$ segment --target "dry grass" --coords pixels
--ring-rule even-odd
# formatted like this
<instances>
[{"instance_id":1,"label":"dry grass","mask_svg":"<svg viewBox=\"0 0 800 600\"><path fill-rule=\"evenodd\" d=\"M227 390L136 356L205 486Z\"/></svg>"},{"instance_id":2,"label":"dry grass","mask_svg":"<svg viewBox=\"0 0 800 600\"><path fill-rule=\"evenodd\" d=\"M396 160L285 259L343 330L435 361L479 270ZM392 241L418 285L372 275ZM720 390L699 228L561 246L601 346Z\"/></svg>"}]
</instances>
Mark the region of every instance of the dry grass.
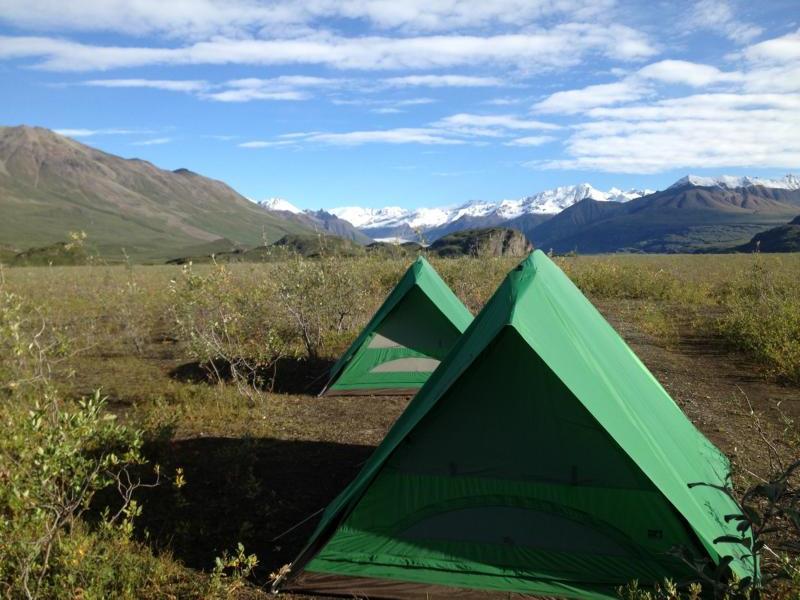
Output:
<instances>
[{"instance_id":1,"label":"dry grass","mask_svg":"<svg viewBox=\"0 0 800 600\"><path fill-rule=\"evenodd\" d=\"M291 559L309 532L309 525L274 541L286 528L322 507L345 485L406 405L404 399L378 398L317 399L314 394L326 369L369 319L410 261L367 257L321 266L319 262L246 264L224 266L194 266L191 273L205 283L191 291L181 266L15 268L2 272L2 286L39 306L47 321L69 340L76 352L57 366L56 380L67 397L80 397L100 388L121 420L148 432L148 456L168 470L183 469L188 484L180 491L166 486L144 494L135 547L165 562L163 571L176 588L206 590L194 569L211 570L214 558L241 541L262 560L255 579L262 582L270 570ZM617 256L559 258L558 263L639 352L697 425L749 472L763 473L767 457L759 454L758 435L747 430L750 418L739 397L721 391L744 385L784 452L794 452L797 427L771 408L778 397L797 395L793 386L784 394L773 379L796 385L800 368L800 287L800 255L782 256ZM225 381L212 383L197 363L208 357L190 332L216 332L211 315L237 318L225 351L251 354L271 368L268 388L249 395ZM434 266L473 313L477 313L516 261L508 259L433 260ZM319 329L317 356L310 357L299 326L287 325L287 301L310 315L308 324ZM745 357L717 379L701 379L726 365L728 348ZM348 307L344 319L336 310L319 318L314 302ZM177 313L199 319L191 329L177 326ZM303 294L281 294L281 286L308 285ZM735 370L745 370L748 380L732 383Z\"/></svg>"}]
</instances>

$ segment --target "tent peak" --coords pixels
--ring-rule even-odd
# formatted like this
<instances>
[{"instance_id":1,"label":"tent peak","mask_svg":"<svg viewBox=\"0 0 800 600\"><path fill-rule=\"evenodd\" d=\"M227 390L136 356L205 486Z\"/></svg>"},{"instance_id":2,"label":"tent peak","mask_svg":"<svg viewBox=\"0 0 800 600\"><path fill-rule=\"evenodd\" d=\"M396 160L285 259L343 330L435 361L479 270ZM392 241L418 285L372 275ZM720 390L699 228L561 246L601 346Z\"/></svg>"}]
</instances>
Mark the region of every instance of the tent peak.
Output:
<instances>
[{"instance_id":1,"label":"tent peak","mask_svg":"<svg viewBox=\"0 0 800 600\"><path fill-rule=\"evenodd\" d=\"M432 266L423 255L419 255L412 264L412 268L432 268Z\"/></svg>"}]
</instances>

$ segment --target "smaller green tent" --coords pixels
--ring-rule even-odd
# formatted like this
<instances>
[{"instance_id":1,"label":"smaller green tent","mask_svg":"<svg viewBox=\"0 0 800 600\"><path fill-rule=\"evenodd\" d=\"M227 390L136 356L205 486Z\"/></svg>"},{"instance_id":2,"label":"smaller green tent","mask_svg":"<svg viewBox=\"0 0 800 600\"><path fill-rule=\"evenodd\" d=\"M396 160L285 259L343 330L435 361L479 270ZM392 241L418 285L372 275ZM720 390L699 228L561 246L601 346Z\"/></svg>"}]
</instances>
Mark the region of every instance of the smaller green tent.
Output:
<instances>
[{"instance_id":1,"label":"smaller green tent","mask_svg":"<svg viewBox=\"0 0 800 600\"><path fill-rule=\"evenodd\" d=\"M420 256L406 272L397 285L358 337L332 368L329 381L321 395L364 395L373 394L396 395L413 394L421 387L472 321L473 317L429 263Z\"/></svg>"}]
</instances>

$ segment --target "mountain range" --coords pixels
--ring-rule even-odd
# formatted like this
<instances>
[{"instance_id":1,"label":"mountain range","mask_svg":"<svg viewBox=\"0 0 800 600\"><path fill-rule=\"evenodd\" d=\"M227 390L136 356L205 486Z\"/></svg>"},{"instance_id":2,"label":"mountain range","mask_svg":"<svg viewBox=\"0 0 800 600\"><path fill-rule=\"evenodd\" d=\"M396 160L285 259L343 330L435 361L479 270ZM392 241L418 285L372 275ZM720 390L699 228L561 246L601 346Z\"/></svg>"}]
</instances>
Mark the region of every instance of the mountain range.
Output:
<instances>
[{"instance_id":1,"label":"mountain range","mask_svg":"<svg viewBox=\"0 0 800 600\"><path fill-rule=\"evenodd\" d=\"M326 235L333 235L365 245L374 241L370 236L360 230L348 221L324 210L301 210L282 198L271 198L263 201L258 201L257 204L267 211L280 216L285 219L301 226Z\"/></svg>"},{"instance_id":2,"label":"mountain range","mask_svg":"<svg viewBox=\"0 0 800 600\"><path fill-rule=\"evenodd\" d=\"M592 253L622 251L653 252L719 251L742 245L755 234L785 222L800 212L800 177L788 175L780 179L729 176L707 177L687 175L661 191L612 189L604 193L587 183L550 189L520 199L495 202L473 201L458 206L408 209L398 207L370 208L351 206L332 209L328 212L353 224L365 234L380 241L420 241L430 243L450 233L462 230L501 226L518 230L537 246L561 252L576 250ZM301 211L284 200L274 202L284 210Z\"/></svg>"},{"instance_id":3,"label":"mountain range","mask_svg":"<svg viewBox=\"0 0 800 600\"><path fill-rule=\"evenodd\" d=\"M634 190L624 191L614 188L604 193L588 184L583 184L560 187L540 192L525 198L492 202L476 200L452 207L405 209L399 207L367 208L352 206L330 209L331 213L348 221L373 238L384 241L405 241L423 239L431 241L453 231L507 224L513 227L515 219L524 219L530 215L552 216L584 198L590 198L600 201L622 202L648 194L651 190Z\"/></svg>"},{"instance_id":4,"label":"mountain range","mask_svg":"<svg viewBox=\"0 0 800 600\"><path fill-rule=\"evenodd\" d=\"M29 256L49 256L46 247L67 241L70 231L85 231L91 253L110 260L127 256L138 261L154 261L264 246L289 235L337 236L362 245L385 239L422 241L427 244L458 231L501 227L521 232L536 246L561 252L681 252L742 250L755 235L785 224L800 215L800 177L789 175L778 180L727 176L712 178L687 175L662 191L613 189L603 192L587 184L559 187L518 199L495 202L471 201L457 206L414 209L345 207L319 211L301 210L279 197L253 203L222 182L182 169L168 171L142 160L116 157L40 127L0 127L0 258L39 248Z\"/></svg>"}]
</instances>

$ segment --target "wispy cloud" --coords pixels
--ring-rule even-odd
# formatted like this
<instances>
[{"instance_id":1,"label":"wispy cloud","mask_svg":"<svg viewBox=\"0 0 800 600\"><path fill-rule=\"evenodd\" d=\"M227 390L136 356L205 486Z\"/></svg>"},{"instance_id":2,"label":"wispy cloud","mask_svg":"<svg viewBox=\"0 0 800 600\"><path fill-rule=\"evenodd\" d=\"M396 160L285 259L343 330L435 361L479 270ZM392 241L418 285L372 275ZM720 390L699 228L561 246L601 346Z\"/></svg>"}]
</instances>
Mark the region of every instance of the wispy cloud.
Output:
<instances>
[{"instance_id":1,"label":"wispy cloud","mask_svg":"<svg viewBox=\"0 0 800 600\"><path fill-rule=\"evenodd\" d=\"M169 143L173 141L173 138L169 137L159 137L161 138L156 138L145 140L140 141L132 142L132 145L142 146L161 145Z\"/></svg>"},{"instance_id":2,"label":"wispy cloud","mask_svg":"<svg viewBox=\"0 0 800 600\"><path fill-rule=\"evenodd\" d=\"M288 39L245 39L217 38L179 47L100 46L47 37L0 36L0 59L33 59L37 68L58 71L95 71L152 65L176 65L199 64L287 65L294 64L323 65L339 69L376 70L425 69L494 64L515 66L528 72L552 68L565 68L578 64L588 55L600 55L622 61L645 59L656 53L655 48L643 34L627 26L580 23L566 23L535 32L484 36L470 35L440 35L395 38L374 36L352 38L332 35L314 35Z\"/></svg>"},{"instance_id":3,"label":"wispy cloud","mask_svg":"<svg viewBox=\"0 0 800 600\"><path fill-rule=\"evenodd\" d=\"M638 71L637 77L652 80L656 80L663 83L682 84L694 87L704 87L715 84L724 83L739 82L745 79L740 72L724 72L713 66L681 60L664 60L646 66Z\"/></svg>"},{"instance_id":4,"label":"wispy cloud","mask_svg":"<svg viewBox=\"0 0 800 600\"><path fill-rule=\"evenodd\" d=\"M390 87L430 87L434 88L441 87L500 87L508 84L503 80L496 77L474 76L451 74L443 75L411 75L400 77L395 77L384 79L383 83Z\"/></svg>"},{"instance_id":5,"label":"wispy cloud","mask_svg":"<svg viewBox=\"0 0 800 600\"><path fill-rule=\"evenodd\" d=\"M467 113L460 113L443 118L436 122L435 125L463 135L468 135L494 137L501 137L509 131L523 131L538 130L551 131L559 129L558 125L544 121L521 118L517 116L508 114L492 115L483 115Z\"/></svg>"},{"instance_id":6,"label":"wispy cloud","mask_svg":"<svg viewBox=\"0 0 800 600\"><path fill-rule=\"evenodd\" d=\"M553 141L558 139L552 136L527 136L513 139L505 143L505 145L509 146L532 147L539 146Z\"/></svg>"},{"instance_id":7,"label":"wispy cloud","mask_svg":"<svg viewBox=\"0 0 800 600\"><path fill-rule=\"evenodd\" d=\"M531 166L567 169L579 169L618 172L653 173L676 168L767 167L796 168L800 160L800 31L745 47L739 54L738 70L725 72L711 65L675 60L666 60L651 64L627 75L619 82L556 93L534 106L534 110L578 114L580 119L572 125L564 146L568 157L534 162ZM675 96L675 84L704 90L684 96Z\"/></svg>"},{"instance_id":8,"label":"wispy cloud","mask_svg":"<svg viewBox=\"0 0 800 600\"><path fill-rule=\"evenodd\" d=\"M594 170L614 172L653 173L676 168L764 167L794 168L800 161L800 98L778 95L703 94L686 97L660 100L648 104L614 108L596 108L587 113L591 120L576 125L573 133L565 143L569 158L534 163L536 167Z\"/></svg>"},{"instance_id":9,"label":"wispy cloud","mask_svg":"<svg viewBox=\"0 0 800 600\"><path fill-rule=\"evenodd\" d=\"M509 106L518 104L524 101L522 98L501 97L503 98L495 98L485 101L484 103L491 106Z\"/></svg>"},{"instance_id":10,"label":"wispy cloud","mask_svg":"<svg viewBox=\"0 0 800 600\"><path fill-rule=\"evenodd\" d=\"M379 107L370 109L372 113L381 114L399 114L405 112L399 108L387 106L388 107Z\"/></svg>"},{"instance_id":11,"label":"wispy cloud","mask_svg":"<svg viewBox=\"0 0 800 600\"><path fill-rule=\"evenodd\" d=\"M332 104L344 106L359 106L368 108L370 112L378 114L397 114L404 113L410 107L433 104L437 101L434 98L422 97L399 99L367 98L362 96L357 98L332 98Z\"/></svg>"},{"instance_id":12,"label":"wispy cloud","mask_svg":"<svg viewBox=\"0 0 800 600\"><path fill-rule=\"evenodd\" d=\"M267 32L284 34L304 29L325 18L341 18L360 21L378 29L398 29L406 31L432 31L510 25L554 18L582 21L600 18L608 14L615 4L614 0L496 0L480 3L469 0L449 0L445 2L432 2L428 0L405 0L401 3L378 0L365 0L334 2L298 2L294 0L272 0L268 3L249 0L139 0L132 2L121 0L82 0L78 2L60 2L53 0L0 0L0 13L2 20L13 25L41 30L106 31L137 35L154 34L180 37L243 36L247 33Z\"/></svg>"},{"instance_id":13,"label":"wispy cloud","mask_svg":"<svg viewBox=\"0 0 800 600\"><path fill-rule=\"evenodd\" d=\"M296 143L291 140L271 140L267 141L259 140L254 140L238 144L239 147L243 148L247 148L256 149L261 148L285 146L293 145Z\"/></svg>"},{"instance_id":14,"label":"wispy cloud","mask_svg":"<svg viewBox=\"0 0 800 600\"><path fill-rule=\"evenodd\" d=\"M58 134L69 137L89 137L105 135L133 135L153 133L151 130L144 130L117 128L94 129L82 128L60 128L53 130Z\"/></svg>"},{"instance_id":15,"label":"wispy cloud","mask_svg":"<svg viewBox=\"0 0 800 600\"><path fill-rule=\"evenodd\" d=\"M433 128L396 128L394 129L354 131L346 132L312 132L305 134L293 134L294 138L263 141L252 141L238 145L244 148L260 148L286 146L305 144L321 144L339 146L355 146L372 143L395 144L412 144L435 145L464 144L464 140L448 137L446 133Z\"/></svg>"},{"instance_id":16,"label":"wispy cloud","mask_svg":"<svg viewBox=\"0 0 800 600\"><path fill-rule=\"evenodd\" d=\"M800 60L800 29L792 33L760 42L752 45L744 49L741 54L746 59L751 62L759 64L782 63L786 63Z\"/></svg>"},{"instance_id":17,"label":"wispy cloud","mask_svg":"<svg viewBox=\"0 0 800 600\"><path fill-rule=\"evenodd\" d=\"M612 105L637 100L646 94L647 90L641 85L631 80L612 83L593 85L580 89L556 92L545 99L535 104L533 110L543 113L572 114L581 112L594 107Z\"/></svg>"},{"instance_id":18,"label":"wispy cloud","mask_svg":"<svg viewBox=\"0 0 800 600\"><path fill-rule=\"evenodd\" d=\"M89 80L82 82L82 85L111 88L139 88L190 93L204 99L221 102L246 102L258 100L289 101L297 101L310 99L314 89L331 89L339 87L347 83L344 79L289 75L270 78L249 78L230 80L217 83L201 80L126 79L111 79Z\"/></svg>"},{"instance_id":19,"label":"wispy cloud","mask_svg":"<svg viewBox=\"0 0 800 600\"><path fill-rule=\"evenodd\" d=\"M84 85L96 87L117 88L145 88L181 92L199 92L208 89L209 85L207 81L199 80L173 80L143 79L140 78L136 79L108 79L90 80L83 82Z\"/></svg>"},{"instance_id":20,"label":"wispy cloud","mask_svg":"<svg viewBox=\"0 0 800 600\"><path fill-rule=\"evenodd\" d=\"M519 132L538 130L554 131L560 128L556 125L540 121L526 119L513 115L478 115L466 113L459 113L441 119L421 127L410 127L340 132L314 132L285 134L272 140L261 140L242 143L239 147L256 148L296 145L319 144L346 146L354 146L373 143L439 145L484 144L490 139L501 139L519 136ZM544 143L553 139L542 135L537 143ZM537 144L532 136L527 138L527 145L532 146ZM523 138L517 137L517 145L524 145Z\"/></svg>"},{"instance_id":21,"label":"wispy cloud","mask_svg":"<svg viewBox=\"0 0 800 600\"><path fill-rule=\"evenodd\" d=\"M754 24L743 21L737 18L733 2L726 0L699 0L692 8L687 17L687 24L690 30L705 30L714 31L736 43L748 43L763 32L762 28Z\"/></svg>"}]
</instances>

